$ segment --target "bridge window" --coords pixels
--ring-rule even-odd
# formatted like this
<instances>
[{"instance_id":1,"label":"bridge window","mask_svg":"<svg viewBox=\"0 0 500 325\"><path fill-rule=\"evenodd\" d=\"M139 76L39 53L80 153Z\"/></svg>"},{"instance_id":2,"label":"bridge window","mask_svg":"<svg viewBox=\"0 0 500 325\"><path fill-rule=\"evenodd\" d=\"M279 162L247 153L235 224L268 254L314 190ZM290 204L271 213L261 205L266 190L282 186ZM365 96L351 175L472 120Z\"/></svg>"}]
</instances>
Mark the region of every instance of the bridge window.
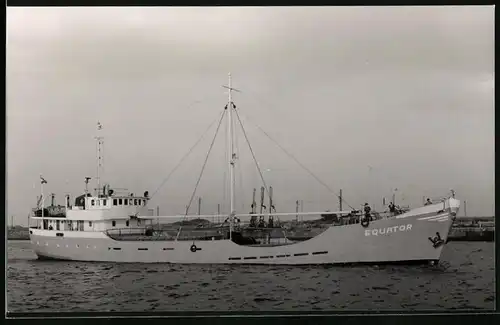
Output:
<instances>
[{"instance_id":1,"label":"bridge window","mask_svg":"<svg viewBox=\"0 0 500 325\"><path fill-rule=\"evenodd\" d=\"M112 221L112 226L115 227L116 225L116 221Z\"/></svg>"},{"instance_id":2,"label":"bridge window","mask_svg":"<svg viewBox=\"0 0 500 325\"><path fill-rule=\"evenodd\" d=\"M145 207L146 204L146 200L143 200L143 204Z\"/></svg>"},{"instance_id":3,"label":"bridge window","mask_svg":"<svg viewBox=\"0 0 500 325\"><path fill-rule=\"evenodd\" d=\"M123 204L123 200L121 199L119 199L119 205L122 205Z\"/></svg>"},{"instance_id":4,"label":"bridge window","mask_svg":"<svg viewBox=\"0 0 500 325\"><path fill-rule=\"evenodd\" d=\"M106 206L107 205L107 201L105 198L103 201L103 205Z\"/></svg>"},{"instance_id":5,"label":"bridge window","mask_svg":"<svg viewBox=\"0 0 500 325\"><path fill-rule=\"evenodd\" d=\"M138 205L138 200L136 199L134 199L134 205L138 206L136 205Z\"/></svg>"},{"instance_id":6,"label":"bridge window","mask_svg":"<svg viewBox=\"0 0 500 325\"><path fill-rule=\"evenodd\" d=\"M117 199L113 199L113 205L116 206L118 202L118 200Z\"/></svg>"},{"instance_id":7,"label":"bridge window","mask_svg":"<svg viewBox=\"0 0 500 325\"><path fill-rule=\"evenodd\" d=\"M89 221L89 227L92 227L92 221Z\"/></svg>"},{"instance_id":8,"label":"bridge window","mask_svg":"<svg viewBox=\"0 0 500 325\"><path fill-rule=\"evenodd\" d=\"M127 219L126 224L127 228L129 225L129 221Z\"/></svg>"},{"instance_id":9,"label":"bridge window","mask_svg":"<svg viewBox=\"0 0 500 325\"><path fill-rule=\"evenodd\" d=\"M91 200L91 205L94 206L95 204L95 200Z\"/></svg>"},{"instance_id":10,"label":"bridge window","mask_svg":"<svg viewBox=\"0 0 500 325\"><path fill-rule=\"evenodd\" d=\"M124 205L128 205L128 199L124 199Z\"/></svg>"},{"instance_id":11,"label":"bridge window","mask_svg":"<svg viewBox=\"0 0 500 325\"><path fill-rule=\"evenodd\" d=\"M130 199L130 203L128 204L133 205L133 199Z\"/></svg>"}]
</instances>

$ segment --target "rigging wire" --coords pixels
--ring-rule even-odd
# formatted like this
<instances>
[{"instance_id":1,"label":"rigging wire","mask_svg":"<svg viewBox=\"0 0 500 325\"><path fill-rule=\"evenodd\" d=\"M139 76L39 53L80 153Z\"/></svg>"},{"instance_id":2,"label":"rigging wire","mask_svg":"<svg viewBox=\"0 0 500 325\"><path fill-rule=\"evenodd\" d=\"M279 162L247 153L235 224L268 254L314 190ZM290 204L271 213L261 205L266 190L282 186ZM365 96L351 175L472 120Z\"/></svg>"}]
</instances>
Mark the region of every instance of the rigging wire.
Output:
<instances>
[{"instance_id":1,"label":"rigging wire","mask_svg":"<svg viewBox=\"0 0 500 325\"><path fill-rule=\"evenodd\" d=\"M176 236L176 240L177 240L179 236L182 229L182 223L187 216L190 207L196 194L196 192L198 188L200 182L211 152L215 142L217 136L219 132L220 127L223 120L226 110L225 108L221 115L215 134L211 142L209 149L207 153L201 170L194 189L189 201L189 202L186 208L185 214L181 222L178 232Z\"/></svg>"},{"instance_id":2,"label":"rigging wire","mask_svg":"<svg viewBox=\"0 0 500 325\"><path fill-rule=\"evenodd\" d=\"M184 161L192 152L195 148L203 139L206 135L210 129L217 121L217 119L214 119L200 137L189 150L182 158L178 163L171 171L168 175L160 185L155 191L151 197L150 199L152 199L155 194L163 187L168 180L173 174L181 165ZM224 115L224 111L221 115L222 116Z\"/></svg>"},{"instance_id":3,"label":"rigging wire","mask_svg":"<svg viewBox=\"0 0 500 325\"><path fill-rule=\"evenodd\" d=\"M294 157L290 154L276 141L270 137L270 135L257 125L254 122L253 124L260 130L283 151L311 175L317 181L326 188L327 188L329 192L333 194L340 199L340 196L337 194L324 183L320 181L318 177L317 177ZM258 102L260 102L261 106L267 107L271 110L269 111L280 113L275 110L271 109L270 108L274 105L269 102L258 96L254 93L248 91L244 91L252 96L246 98L254 99ZM351 208L355 210L345 199L341 198L343 202L347 204ZM249 120L247 116L247 120Z\"/></svg>"},{"instance_id":4,"label":"rigging wire","mask_svg":"<svg viewBox=\"0 0 500 325\"><path fill-rule=\"evenodd\" d=\"M253 159L257 168L264 187L266 192L267 192L268 196L270 195L269 192L267 185L264 179L263 174L257 161L252 147L250 143L247 135L242 122L239 115L239 114L235 107L235 112L239 123L242 129L243 134L249 147Z\"/></svg>"},{"instance_id":5,"label":"rigging wire","mask_svg":"<svg viewBox=\"0 0 500 325\"><path fill-rule=\"evenodd\" d=\"M323 182L313 173L306 167L300 162L291 154L275 140L264 130L259 126L256 123L250 122L262 132L264 133L264 135L277 145L284 153L292 159L301 167L307 172L317 181L326 188L329 192L333 194L347 204L351 209L355 210L355 208L353 207L347 202L332 190L328 185ZM240 118L237 112L238 119L241 119ZM250 121L247 116L246 119Z\"/></svg>"},{"instance_id":6,"label":"rigging wire","mask_svg":"<svg viewBox=\"0 0 500 325\"><path fill-rule=\"evenodd\" d=\"M243 194L244 192L243 187L242 164L240 163L235 166L237 169L239 183L238 190L239 192L238 199L241 203L241 208L243 212L244 209L244 204L245 200L243 198ZM239 143L238 132L236 132L236 127L237 125L236 120L233 119L233 130L235 130L234 135L235 151L237 159L241 162L240 153ZM233 102L233 106L236 110L236 107ZM235 206L237 205L235 202Z\"/></svg>"},{"instance_id":7,"label":"rigging wire","mask_svg":"<svg viewBox=\"0 0 500 325\"><path fill-rule=\"evenodd\" d=\"M216 118L208 127L203 134L196 142L186 154L179 162L160 185L153 193L154 194L150 196L150 201L157 192L161 189L172 175L180 166L185 159L189 156L194 149L203 139L208 132L210 128L214 125L217 120ZM187 105L179 107L179 112L182 108L182 110L188 110L192 108L198 104L202 103L207 99L211 97L214 97L214 95L207 95L198 100L193 101ZM137 211L136 216L140 213L138 212ZM104 160L103 158L103 162L104 164Z\"/></svg>"},{"instance_id":8,"label":"rigging wire","mask_svg":"<svg viewBox=\"0 0 500 325\"><path fill-rule=\"evenodd\" d=\"M245 97L248 98L252 100L255 100L255 102L259 102L261 105L259 106L265 107L269 109L269 111L276 113L280 113L271 107L275 106L274 105L274 104L262 98L255 93L246 90L245 93L251 95ZM399 182L398 177L394 177L393 175L385 174L386 178L391 181ZM418 190L425 194L426 190L418 186L413 186Z\"/></svg>"}]
</instances>

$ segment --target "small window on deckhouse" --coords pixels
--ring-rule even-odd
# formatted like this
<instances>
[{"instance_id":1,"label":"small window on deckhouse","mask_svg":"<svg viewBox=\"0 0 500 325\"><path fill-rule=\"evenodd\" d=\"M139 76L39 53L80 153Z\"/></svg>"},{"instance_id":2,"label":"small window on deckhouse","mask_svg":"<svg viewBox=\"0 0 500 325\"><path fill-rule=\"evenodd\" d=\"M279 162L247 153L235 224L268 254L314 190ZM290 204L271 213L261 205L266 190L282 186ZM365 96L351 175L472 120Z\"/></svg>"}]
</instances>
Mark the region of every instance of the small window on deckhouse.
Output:
<instances>
[{"instance_id":1,"label":"small window on deckhouse","mask_svg":"<svg viewBox=\"0 0 500 325\"><path fill-rule=\"evenodd\" d=\"M119 199L119 205L123 205L123 200L121 199Z\"/></svg>"},{"instance_id":2,"label":"small window on deckhouse","mask_svg":"<svg viewBox=\"0 0 500 325\"><path fill-rule=\"evenodd\" d=\"M118 200L117 199L113 199L113 204L115 207L118 203Z\"/></svg>"}]
</instances>

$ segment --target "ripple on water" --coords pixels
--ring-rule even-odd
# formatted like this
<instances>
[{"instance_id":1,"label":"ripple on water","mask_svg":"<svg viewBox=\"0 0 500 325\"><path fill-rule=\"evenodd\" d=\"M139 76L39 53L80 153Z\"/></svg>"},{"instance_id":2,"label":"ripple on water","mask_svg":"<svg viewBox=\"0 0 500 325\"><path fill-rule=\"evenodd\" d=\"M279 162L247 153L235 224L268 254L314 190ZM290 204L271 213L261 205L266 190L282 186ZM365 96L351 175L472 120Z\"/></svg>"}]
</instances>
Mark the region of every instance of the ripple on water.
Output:
<instances>
[{"instance_id":1,"label":"ripple on water","mask_svg":"<svg viewBox=\"0 0 500 325\"><path fill-rule=\"evenodd\" d=\"M127 311L210 310L214 311L243 310L362 310L393 309L397 310L452 309L493 309L495 304L493 243L451 243L445 247L443 259L449 263L448 267L363 266L349 267L321 266L303 266L299 267L281 266L188 265L75 263L42 261L35 260L27 242L9 242L7 273L7 288L8 310L20 312L61 311Z\"/></svg>"}]
</instances>

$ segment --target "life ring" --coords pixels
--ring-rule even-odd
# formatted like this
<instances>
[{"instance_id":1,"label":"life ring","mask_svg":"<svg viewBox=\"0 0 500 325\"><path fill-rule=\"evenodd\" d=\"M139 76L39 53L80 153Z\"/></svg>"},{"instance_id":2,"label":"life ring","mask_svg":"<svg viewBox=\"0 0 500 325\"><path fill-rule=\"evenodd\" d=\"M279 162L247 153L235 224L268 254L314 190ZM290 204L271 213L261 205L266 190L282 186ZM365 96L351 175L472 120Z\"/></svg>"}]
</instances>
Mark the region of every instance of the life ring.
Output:
<instances>
[{"instance_id":1,"label":"life ring","mask_svg":"<svg viewBox=\"0 0 500 325\"><path fill-rule=\"evenodd\" d=\"M366 226L367 228L370 222L369 219L365 217L366 218L362 218L360 223L361 223L362 226L366 228Z\"/></svg>"},{"instance_id":2,"label":"life ring","mask_svg":"<svg viewBox=\"0 0 500 325\"><path fill-rule=\"evenodd\" d=\"M198 249L196 245L194 244L190 247L190 251L192 252L196 252Z\"/></svg>"}]
</instances>

